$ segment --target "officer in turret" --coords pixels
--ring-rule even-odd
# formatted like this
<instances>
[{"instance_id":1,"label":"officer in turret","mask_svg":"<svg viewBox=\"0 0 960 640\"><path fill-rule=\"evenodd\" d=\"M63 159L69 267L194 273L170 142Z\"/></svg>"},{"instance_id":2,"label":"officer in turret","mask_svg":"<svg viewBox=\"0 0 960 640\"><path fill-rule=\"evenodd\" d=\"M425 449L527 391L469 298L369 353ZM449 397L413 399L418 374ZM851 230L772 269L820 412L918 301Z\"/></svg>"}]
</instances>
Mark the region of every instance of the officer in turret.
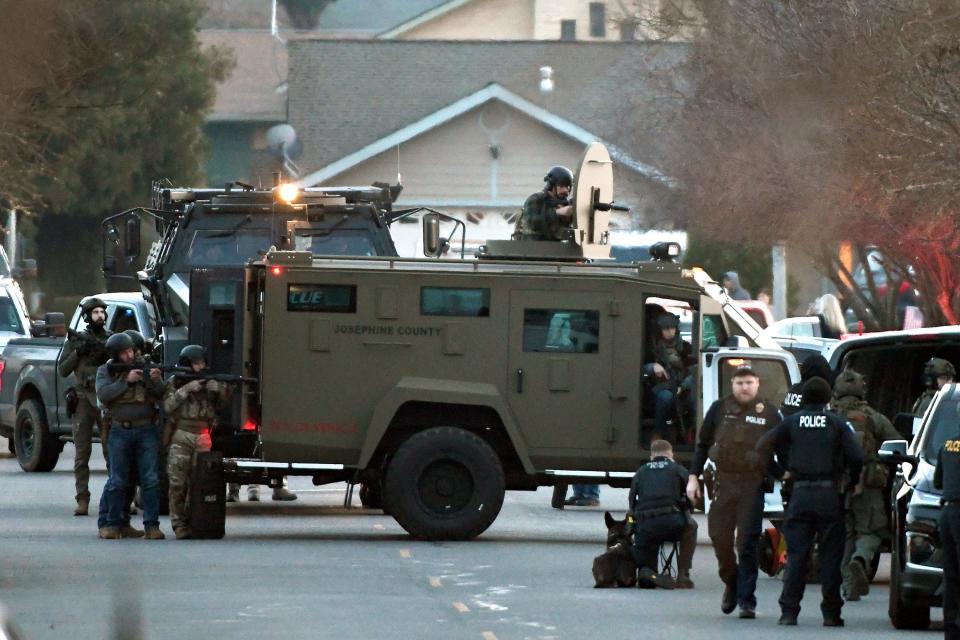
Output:
<instances>
[{"instance_id":1,"label":"officer in turret","mask_svg":"<svg viewBox=\"0 0 960 640\"><path fill-rule=\"evenodd\" d=\"M888 510L886 492L889 475L888 467L879 462L877 454L880 445L886 440L898 440L901 436L886 417L871 407L865 400L866 382L862 375L852 370L845 370L838 375L834 387L834 397L830 404L830 409L848 420L853 427L864 452L865 460L861 477L854 479L858 485L849 499L846 520L846 545L842 572L844 598L848 601L856 601L869 592L869 578L867 570L871 565L884 538L889 538Z\"/></svg>"},{"instance_id":2,"label":"officer in turret","mask_svg":"<svg viewBox=\"0 0 960 640\"><path fill-rule=\"evenodd\" d=\"M931 403L937 391L945 385L954 382L956 375L956 371L952 363L940 358L931 358L925 365L923 375L925 389L921 395L916 401L911 409L911 413L918 417L922 417Z\"/></svg>"},{"instance_id":3,"label":"officer in turret","mask_svg":"<svg viewBox=\"0 0 960 640\"><path fill-rule=\"evenodd\" d=\"M107 304L99 298L90 297L82 300L80 304L81 314L86 326L82 331L70 334L63 348L58 365L59 375L64 378L73 373L76 377L71 391L75 396L76 407L73 411L74 422L72 435L75 448L74 471L76 495L75 516L87 516L90 500L89 485L89 462L92 451L93 427L95 423L100 434L104 458L108 460L107 441L97 403L95 384L98 367L107 361L108 356L105 344L111 334L105 327L107 316Z\"/></svg>"},{"instance_id":4,"label":"officer in turret","mask_svg":"<svg viewBox=\"0 0 960 640\"><path fill-rule=\"evenodd\" d=\"M708 530L718 562L719 574L725 585L720 611L728 615L740 604L739 618L752 619L756 617L756 586L758 575L758 543L761 532L767 475L781 476L775 464L768 465L756 454L754 447L763 435L780 423L781 416L775 405L759 398L760 379L753 369L745 365L736 369L731 377L732 394L713 403L707 412L701 427L687 486L687 495L692 505L702 496L698 481L708 457L715 462L717 470L717 490L708 517Z\"/></svg>"},{"instance_id":5,"label":"officer in turret","mask_svg":"<svg viewBox=\"0 0 960 640\"><path fill-rule=\"evenodd\" d=\"M943 490L941 500L942 506L939 522L939 531L941 547L943 551L943 608L945 639L950 640L960 640L960 429L954 427L951 437L947 439L938 454L937 463L933 479L934 487Z\"/></svg>"},{"instance_id":6,"label":"officer in turret","mask_svg":"<svg viewBox=\"0 0 960 640\"><path fill-rule=\"evenodd\" d=\"M567 199L572 189L573 177L571 170L563 166L553 166L544 177L545 184L544 189L529 196L524 203L522 212L516 223L512 239L518 240L560 241L566 238L566 232L573 220L573 210Z\"/></svg>"},{"instance_id":7,"label":"officer in turret","mask_svg":"<svg viewBox=\"0 0 960 640\"><path fill-rule=\"evenodd\" d=\"M841 569L845 535L842 514L842 494L845 489L851 490L861 472L863 453L852 426L841 416L825 409L831 397L831 388L825 380L813 377L803 390L803 408L763 436L755 447L762 460L768 460L775 451L780 465L786 468L793 481L793 491L783 528L788 550L788 562L780 599L781 615L778 624L796 626L806 581L807 566L815 538L819 540L820 574L823 596L821 606L824 627L842 626Z\"/></svg>"}]
</instances>

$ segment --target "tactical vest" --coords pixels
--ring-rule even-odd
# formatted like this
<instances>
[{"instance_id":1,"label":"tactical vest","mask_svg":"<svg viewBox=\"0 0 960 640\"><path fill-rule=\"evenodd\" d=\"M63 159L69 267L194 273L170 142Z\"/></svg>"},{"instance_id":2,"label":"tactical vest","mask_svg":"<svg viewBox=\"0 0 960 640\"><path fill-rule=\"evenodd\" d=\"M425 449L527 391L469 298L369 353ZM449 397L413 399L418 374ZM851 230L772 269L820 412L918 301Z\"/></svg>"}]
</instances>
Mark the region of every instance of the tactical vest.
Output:
<instances>
[{"instance_id":1,"label":"tactical vest","mask_svg":"<svg viewBox=\"0 0 960 640\"><path fill-rule=\"evenodd\" d=\"M676 463L665 457L658 457L643 465L638 472L640 486L643 488L643 494L635 506L635 515L640 516L645 512L666 507L679 506L683 490L680 482Z\"/></svg>"},{"instance_id":2,"label":"tactical vest","mask_svg":"<svg viewBox=\"0 0 960 640\"><path fill-rule=\"evenodd\" d=\"M731 397L724 402L724 416L717 428L714 444L710 451L710 457L715 461L719 474L734 474L755 476L759 479L765 475L765 466L755 448L758 441L773 426L770 421L771 413L766 402L758 399L746 407L742 407Z\"/></svg>"},{"instance_id":3,"label":"tactical vest","mask_svg":"<svg viewBox=\"0 0 960 640\"><path fill-rule=\"evenodd\" d=\"M922 417L932 402L936 392L930 389L926 389L912 407L911 413L918 417Z\"/></svg>"},{"instance_id":4,"label":"tactical vest","mask_svg":"<svg viewBox=\"0 0 960 640\"><path fill-rule=\"evenodd\" d=\"M781 411L785 417L800 411L802 404L802 391L804 384L803 380L790 387L781 404Z\"/></svg>"},{"instance_id":5,"label":"tactical vest","mask_svg":"<svg viewBox=\"0 0 960 640\"><path fill-rule=\"evenodd\" d=\"M74 372L77 386L90 391L94 391L97 372L98 368L106 362L108 358L105 347L105 342L112 333L106 330L99 336L88 329L83 330L83 334L88 335L94 338L104 346L101 354L90 354L82 356L78 356L77 364Z\"/></svg>"},{"instance_id":6,"label":"tactical vest","mask_svg":"<svg viewBox=\"0 0 960 640\"><path fill-rule=\"evenodd\" d=\"M656 358L658 362L672 373L682 375L685 368L685 363L680 351L677 347L676 342L666 343L662 340L656 340Z\"/></svg>"},{"instance_id":7,"label":"tactical vest","mask_svg":"<svg viewBox=\"0 0 960 640\"><path fill-rule=\"evenodd\" d=\"M885 488L887 483L889 471L885 465L879 463L877 453L880 444L876 435L876 424L871 414L872 410L867 402L855 397L849 396L834 401L831 405L832 409L847 419L854 428L859 443L864 452L864 463L862 479L863 486L869 488Z\"/></svg>"},{"instance_id":8,"label":"tactical vest","mask_svg":"<svg viewBox=\"0 0 960 640\"><path fill-rule=\"evenodd\" d=\"M173 413L167 415L167 420L173 420L178 429L198 433L204 429L214 427L217 415L217 403L214 395L205 389L189 393Z\"/></svg>"}]
</instances>

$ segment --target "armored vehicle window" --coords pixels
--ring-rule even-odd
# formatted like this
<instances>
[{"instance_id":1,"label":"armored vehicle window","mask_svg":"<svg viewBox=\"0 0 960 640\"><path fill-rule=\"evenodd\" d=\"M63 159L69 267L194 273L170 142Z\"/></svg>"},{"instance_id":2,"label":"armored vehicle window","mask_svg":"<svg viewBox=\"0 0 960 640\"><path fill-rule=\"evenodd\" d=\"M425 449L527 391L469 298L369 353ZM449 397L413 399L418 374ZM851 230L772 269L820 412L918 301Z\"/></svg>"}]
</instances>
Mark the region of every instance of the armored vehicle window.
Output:
<instances>
[{"instance_id":1,"label":"armored vehicle window","mask_svg":"<svg viewBox=\"0 0 960 640\"><path fill-rule=\"evenodd\" d=\"M478 317L488 317L490 313L490 290L486 288L459 288L437 287L421 287L420 309L422 315Z\"/></svg>"},{"instance_id":2,"label":"armored vehicle window","mask_svg":"<svg viewBox=\"0 0 960 640\"><path fill-rule=\"evenodd\" d=\"M265 251L271 244L269 229L254 229L246 230L199 231L195 232L189 249L188 260L191 266L241 266L251 259L257 257L259 251Z\"/></svg>"},{"instance_id":3,"label":"armored vehicle window","mask_svg":"<svg viewBox=\"0 0 960 640\"><path fill-rule=\"evenodd\" d=\"M712 347L717 347L726 344L728 338L721 316L717 315L704 315L703 320L703 334L701 340L703 348Z\"/></svg>"},{"instance_id":4,"label":"armored vehicle window","mask_svg":"<svg viewBox=\"0 0 960 640\"><path fill-rule=\"evenodd\" d=\"M287 311L310 312L345 313L356 313L356 287L348 285L316 284L288 284Z\"/></svg>"},{"instance_id":5,"label":"armored vehicle window","mask_svg":"<svg viewBox=\"0 0 960 640\"><path fill-rule=\"evenodd\" d=\"M598 352L600 321L599 312L591 310L541 309L524 309L523 350L527 352L548 352L593 353Z\"/></svg>"},{"instance_id":6,"label":"armored vehicle window","mask_svg":"<svg viewBox=\"0 0 960 640\"><path fill-rule=\"evenodd\" d=\"M365 230L337 229L322 233L298 232L294 237L294 243L296 251L309 251L316 255L332 255L373 256L378 255L370 233Z\"/></svg>"}]
</instances>

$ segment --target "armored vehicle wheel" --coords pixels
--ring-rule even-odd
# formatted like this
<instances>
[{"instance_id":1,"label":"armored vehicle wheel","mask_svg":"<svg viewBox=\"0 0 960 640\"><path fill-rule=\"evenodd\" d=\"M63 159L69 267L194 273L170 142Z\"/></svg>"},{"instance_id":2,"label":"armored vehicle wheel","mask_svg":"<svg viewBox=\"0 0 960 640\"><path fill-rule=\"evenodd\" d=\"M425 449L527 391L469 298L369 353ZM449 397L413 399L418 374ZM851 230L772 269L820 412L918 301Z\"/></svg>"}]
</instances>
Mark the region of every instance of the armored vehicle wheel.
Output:
<instances>
[{"instance_id":1,"label":"armored vehicle wheel","mask_svg":"<svg viewBox=\"0 0 960 640\"><path fill-rule=\"evenodd\" d=\"M415 434L400 446L389 464L384 485L384 499L388 511L408 533L416 537L431 540L463 540L473 538L487 529L499 513L505 494L504 473L497 454L485 441L473 434L459 428L437 427Z\"/></svg>"},{"instance_id":2,"label":"armored vehicle wheel","mask_svg":"<svg viewBox=\"0 0 960 640\"><path fill-rule=\"evenodd\" d=\"M36 399L27 399L21 405L17 413L15 421L13 442L19 464L24 471L31 472L49 472L56 466L61 449L59 442L49 431L44 410L41 404Z\"/></svg>"},{"instance_id":3,"label":"armored vehicle wheel","mask_svg":"<svg viewBox=\"0 0 960 640\"><path fill-rule=\"evenodd\" d=\"M359 492L359 498L363 507L374 509L383 509L383 494L380 482L377 481L372 483L362 483Z\"/></svg>"}]
</instances>

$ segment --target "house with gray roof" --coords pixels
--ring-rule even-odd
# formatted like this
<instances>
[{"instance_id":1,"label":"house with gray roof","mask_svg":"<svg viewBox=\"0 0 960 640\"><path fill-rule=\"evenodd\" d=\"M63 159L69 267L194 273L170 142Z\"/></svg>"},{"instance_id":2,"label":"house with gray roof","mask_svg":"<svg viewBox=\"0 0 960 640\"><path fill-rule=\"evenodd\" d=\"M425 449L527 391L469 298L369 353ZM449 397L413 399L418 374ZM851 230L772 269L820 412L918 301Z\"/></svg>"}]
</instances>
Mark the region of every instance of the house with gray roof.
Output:
<instances>
[{"instance_id":1,"label":"house with gray roof","mask_svg":"<svg viewBox=\"0 0 960 640\"><path fill-rule=\"evenodd\" d=\"M658 86L650 77L655 70L668 70L684 53L683 45L626 43L400 41L380 40L342 41L303 39L289 42L288 116L303 145L300 180L302 185L363 184L403 181L399 206L429 206L460 215L478 227L470 234L481 239L507 236L513 219L527 195L541 188L544 173L554 163L576 167L585 146L596 139L607 144L615 161L615 197L633 208L633 216L619 221L622 226L670 224L665 202L672 181L658 170L653 151L657 145L644 143L637 121L640 106Z\"/></svg>"}]
</instances>

